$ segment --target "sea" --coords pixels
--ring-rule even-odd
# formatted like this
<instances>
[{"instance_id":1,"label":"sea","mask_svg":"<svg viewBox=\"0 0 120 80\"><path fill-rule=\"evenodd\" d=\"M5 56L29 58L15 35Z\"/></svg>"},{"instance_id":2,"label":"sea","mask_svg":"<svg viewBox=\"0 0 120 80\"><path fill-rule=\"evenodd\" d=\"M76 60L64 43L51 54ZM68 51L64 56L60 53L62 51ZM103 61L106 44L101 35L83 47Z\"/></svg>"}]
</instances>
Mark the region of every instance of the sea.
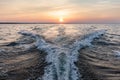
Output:
<instances>
[{"instance_id":1,"label":"sea","mask_svg":"<svg viewBox=\"0 0 120 80\"><path fill-rule=\"evenodd\" d=\"M0 24L0 55L2 55L2 51L3 52L7 51L2 47L8 46L10 47L6 49L12 50L11 47L19 46L22 49L29 49L32 47L36 47L39 51L43 51L47 54L45 60L50 65L45 66L44 70L44 74L36 79L37 80L120 80L120 24ZM34 40L31 43L30 40ZM91 79L94 77L96 79ZM28 78L27 80L32 80ZM0 63L1 64L0 66L4 65Z\"/></svg>"}]
</instances>

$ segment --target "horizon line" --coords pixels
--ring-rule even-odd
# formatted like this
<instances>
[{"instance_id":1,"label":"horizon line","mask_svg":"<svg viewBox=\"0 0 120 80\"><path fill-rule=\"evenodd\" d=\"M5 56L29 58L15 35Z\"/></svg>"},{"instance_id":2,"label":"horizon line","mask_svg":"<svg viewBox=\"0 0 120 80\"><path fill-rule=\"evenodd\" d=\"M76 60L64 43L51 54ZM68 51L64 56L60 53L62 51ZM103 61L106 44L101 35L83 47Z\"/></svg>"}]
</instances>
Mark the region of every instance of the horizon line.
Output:
<instances>
[{"instance_id":1,"label":"horizon line","mask_svg":"<svg viewBox=\"0 0 120 80\"><path fill-rule=\"evenodd\" d=\"M0 24L115 24L120 24L120 23L116 22L116 23L115 22L111 23L107 22L103 23L104 22L96 22L98 23L94 22L96 23L92 22L68 22L64 23L66 22L61 23L53 22L0 22Z\"/></svg>"}]
</instances>

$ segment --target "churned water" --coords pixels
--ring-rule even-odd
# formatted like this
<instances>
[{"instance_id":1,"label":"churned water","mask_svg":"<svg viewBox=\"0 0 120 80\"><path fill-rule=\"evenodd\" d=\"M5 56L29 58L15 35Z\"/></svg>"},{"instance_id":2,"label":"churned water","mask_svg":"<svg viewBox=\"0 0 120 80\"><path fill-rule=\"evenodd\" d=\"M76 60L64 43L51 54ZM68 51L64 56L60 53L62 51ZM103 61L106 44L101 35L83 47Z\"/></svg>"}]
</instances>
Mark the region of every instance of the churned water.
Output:
<instances>
[{"instance_id":1,"label":"churned water","mask_svg":"<svg viewBox=\"0 0 120 80\"><path fill-rule=\"evenodd\" d=\"M79 53L82 48L88 47L92 47L95 46L91 43L97 38L99 38L103 35L110 36L112 36L111 41L112 42L118 42L118 46L119 45L120 39L120 25L118 24L1 24L0 27L0 44L9 43L14 42L14 41L22 36L29 36L36 41L34 43L33 45L37 47L41 52L41 50L47 53L46 60L47 63L51 63L45 67L44 74L40 79L45 80L82 80L82 75L80 71L79 72L79 67L75 65L75 61L76 63L79 59L78 58L80 53ZM120 53L119 46L118 47L115 51L115 49L111 49L115 55L116 59L120 57ZM26 48L30 47L32 47L28 45L28 46L25 45ZM106 44L109 44L107 41ZM104 42L100 43L103 44L103 43ZM105 45L105 42L104 43Z\"/></svg>"}]
</instances>

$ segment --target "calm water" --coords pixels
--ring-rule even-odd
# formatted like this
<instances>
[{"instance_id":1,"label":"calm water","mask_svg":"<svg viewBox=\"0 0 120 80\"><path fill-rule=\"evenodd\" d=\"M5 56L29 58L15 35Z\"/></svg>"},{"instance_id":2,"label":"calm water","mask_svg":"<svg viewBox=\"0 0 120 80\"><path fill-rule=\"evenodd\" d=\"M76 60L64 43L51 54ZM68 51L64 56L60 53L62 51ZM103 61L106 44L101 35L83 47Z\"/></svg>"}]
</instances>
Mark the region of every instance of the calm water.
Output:
<instances>
[{"instance_id":1,"label":"calm water","mask_svg":"<svg viewBox=\"0 0 120 80\"><path fill-rule=\"evenodd\" d=\"M24 30L28 31L41 35L45 37L45 39L49 40L49 41L54 43L57 44L63 44L67 42L71 41L78 38L79 37L83 36L92 32L95 32L97 30L102 30L100 29L107 30L107 33L114 34L115 34L119 35L120 33L120 24L0 24L0 43L9 42L13 41L20 37L21 35L18 34L19 31ZM60 38L64 38L64 40L59 40Z\"/></svg>"}]
</instances>

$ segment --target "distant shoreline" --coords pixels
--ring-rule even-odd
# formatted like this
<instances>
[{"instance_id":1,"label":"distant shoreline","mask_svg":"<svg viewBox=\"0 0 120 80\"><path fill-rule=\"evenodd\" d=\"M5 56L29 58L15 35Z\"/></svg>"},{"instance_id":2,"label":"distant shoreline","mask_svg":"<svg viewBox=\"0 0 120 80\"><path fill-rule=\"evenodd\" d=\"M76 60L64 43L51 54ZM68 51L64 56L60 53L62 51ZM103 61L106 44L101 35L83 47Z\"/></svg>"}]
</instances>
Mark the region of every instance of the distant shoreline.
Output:
<instances>
[{"instance_id":1,"label":"distant shoreline","mask_svg":"<svg viewBox=\"0 0 120 80\"><path fill-rule=\"evenodd\" d=\"M79 23L54 23L44 22L46 23L42 22L44 23L36 22L0 22L0 24L120 24L120 23L81 23L83 22Z\"/></svg>"}]
</instances>

